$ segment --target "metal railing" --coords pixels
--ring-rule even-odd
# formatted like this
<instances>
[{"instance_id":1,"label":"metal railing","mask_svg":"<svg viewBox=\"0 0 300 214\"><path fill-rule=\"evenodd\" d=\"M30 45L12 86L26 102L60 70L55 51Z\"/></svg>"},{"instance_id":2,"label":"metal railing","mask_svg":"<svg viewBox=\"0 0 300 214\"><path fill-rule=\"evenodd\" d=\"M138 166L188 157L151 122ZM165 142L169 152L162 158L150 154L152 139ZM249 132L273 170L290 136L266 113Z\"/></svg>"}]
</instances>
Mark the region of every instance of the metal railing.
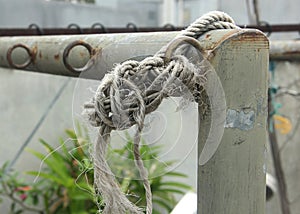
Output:
<instances>
[{"instance_id":1,"label":"metal railing","mask_svg":"<svg viewBox=\"0 0 300 214\"><path fill-rule=\"evenodd\" d=\"M22 36L45 35L63 35L86 34L101 34L110 33L108 34L117 33L123 33L146 32L159 32L178 31L183 29L186 27L181 27L175 26L171 24L167 24L162 27L139 27L133 23L128 23L126 27L107 27L100 23L95 23L89 28L83 28L78 25L74 23L72 23L66 27L68 28L42 28L35 24L30 24L28 28L0 28L0 36ZM257 29L268 34L269 35L273 33L282 32L300 32L300 24L276 24L272 25L266 22L262 22L261 25L240 25L241 28Z\"/></svg>"},{"instance_id":2,"label":"metal railing","mask_svg":"<svg viewBox=\"0 0 300 214\"><path fill-rule=\"evenodd\" d=\"M206 164L198 166L198 214L213 213L217 214L224 213L238 214L243 213L254 213L261 214L265 213L265 145L267 132L266 128L267 106L267 73L269 57L269 42L265 35L258 30L223 30L213 31L205 35L199 42L207 54L207 58L218 75L224 91L226 103L226 120L221 128L224 130L219 148L213 156ZM13 37L0 37L0 66L52 74L96 79L100 79L112 68L114 64L137 56L142 57L153 54L175 37L179 32L158 32L154 33L109 34L95 35L47 36ZM199 106L199 119L200 123L198 141L198 156L205 150L210 149L210 134L214 135L213 119L214 113L209 100L204 100L207 105ZM203 110L204 106L209 107Z\"/></svg>"}]
</instances>

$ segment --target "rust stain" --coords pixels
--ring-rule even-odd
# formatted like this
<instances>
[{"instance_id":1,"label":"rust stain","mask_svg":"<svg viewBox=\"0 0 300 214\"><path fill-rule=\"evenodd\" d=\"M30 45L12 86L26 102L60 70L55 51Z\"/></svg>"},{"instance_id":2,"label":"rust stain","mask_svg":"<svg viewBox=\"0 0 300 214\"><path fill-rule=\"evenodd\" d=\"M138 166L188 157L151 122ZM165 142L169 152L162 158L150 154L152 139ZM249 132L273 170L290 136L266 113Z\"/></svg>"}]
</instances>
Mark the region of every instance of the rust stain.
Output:
<instances>
[{"instance_id":1,"label":"rust stain","mask_svg":"<svg viewBox=\"0 0 300 214\"><path fill-rule=\"evenodd\" d=\"M95 47L92 51L91 55L90 60L91 65L95 64L97 58L100 57L101 57L102 53L102 48L100 47L96 48Z\"/></svg>"},{"instance_id":2,"label":"rust stain","mask_svg":"<svg viewBox=\"0 0 300 214\"><path fill-rule=\"evenodd\" d=\"M214 44L212 44L212 46L208 48L208 49L212 51L216 48L226 40L232 36L233 35L234 35L240 31L237 29L233 29L231 30L227 33L222 36L218 41L214 42Z\"/></svg>"},{"instance_id":3,"label":"rust stain","mask_svg":"<svg viewBox=\"0 0 300 214\"><path fill-rule=\"evenodd\" d=\"M257 31L250 31L245 34L241 34L241 36L235 38L232 40L239 41L250 41L248 42L255 41L261 41L265 42L267 40L262 36L260 35L262 34Z\"/></svg>"},{"instance_id":4,"label":"rust stain","mask_svg":"<svg viewBox=\"0 0 300 214\"><path fill-rule=\"evenodd\" d=\"M55 54L54 57L54 59L58 61L59 59L59 54Z\"/></svg>"},{"instance_id":5,"label":"rust stain","mask_svg":"<svg viewBox=\"0 0 300 214\"><path fill-rule=\"evenodd\" d=\"M39 58L42 59L42 52L39 52Z\"/></svg>"},{"instance_id":6,"label":"rust stain","mask_svg":"<svg viewBox=\"0 0 300 214\"><path fill-rule=\"evenodd\" d=\"M225 34L215 43L213 45L210 50L206 50L208 51L208 55L207 59L210 60L215 56L215 53L222 43L226 42L227 41L234 41L235 45L239 45L239 43L249 42L247 43L251 44L255 41L257 49L268 49L269 47L269 42L267 38L260 31L256 30L249 30L234 29Z\"/></svg>"},{"instance_id":7,"label":"rust stain","mask_svg":"<svg viewBox=\"0 0 300 214\"><path fill-rule=\"evenodd\" d=\"M92 51L92 57L95 56L101 56L102 54L102 48L100 47L96 47L98 48L94 48Z\"/></svg>"},{"instance_id":8,"label":"rust stain","mask_svg":"<svg viewBox=\"0 0 300 214\"><path fill-rule=\"evenodd\" d=\"M270 56L271 59L284 60L294 60L299 58L300 56L300 51L296 50L297 51L287 51L280 53L271 53Z\"/></svg>"},{"instance_id":9,"label":"rust stain","mask_svg":"<svg viewBox=\"0 0 300 214\"><path fill-rule=\"evenodd\" d=\"M283 52L283 55L296 55L300 54L300 51L296 50L297 51L289 51Z\"/></svg>"},{"instance_id":10,"label":"rust stain","mask_svg":"<svg viewBox=\"0 0 300 214\"><path fill-rule=\"evenodd\" d=\"M32 63L35 64L36 62L36 57L38 50L37 46L36 45L32 47L31 51L31 55Z\"/></svg>"},{"instance_id":11,"label":"rust stain","mask_svg":"<svg viewBox=\"0 0 300 214\"><path fill-rule=\"evenodd\" d=\"M243 33L238 36L233 38L232 41L233 41L237 42L237 46L239 42L247 42L251 45L254 41L256 44L256 46L260 52L261 49L269 49L269 41L267 38L261 31L255 29L253 30L247 30L246 33Z\"/></svg>"},{"instance_id":12,"label":"rust stain","mask_svg":"<svg viewBox=\"0 0 300 214\"><path fill-rule=\"evenodd\" d=\"M81 39L79 41L78 39L78 44L85 44L85 41Z\"/></svg>"}]
</instances>

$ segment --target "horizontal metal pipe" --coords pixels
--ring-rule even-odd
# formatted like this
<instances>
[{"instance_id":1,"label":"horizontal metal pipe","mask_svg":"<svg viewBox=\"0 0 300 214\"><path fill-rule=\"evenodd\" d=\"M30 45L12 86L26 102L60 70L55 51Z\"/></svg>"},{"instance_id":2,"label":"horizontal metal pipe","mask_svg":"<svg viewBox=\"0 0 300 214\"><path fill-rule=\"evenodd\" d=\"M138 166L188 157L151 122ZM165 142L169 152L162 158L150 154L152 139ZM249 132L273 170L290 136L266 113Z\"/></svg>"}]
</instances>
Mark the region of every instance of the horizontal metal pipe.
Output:
<instances>
[{"instance_id":1,"label":"horizontal metal pipe","mask_svg":"<svg viewBox=\"0 0 300 214\"><path fill-rule=\"evenodd\" d=\"M58 36L42 36L20 37L0 37L0 66L5 67L53 74L77 77L82 73L90 76L87 78L101 78L107 70L111 69L115 63L121 62L133 57L149 55L153 54L170 41L179 33L177 32L169 32L167 33L158 32L154 33L142 33L120 34L86 35ZM99 72L89 71L96 68ZM84 72L80 71L87 70Z\"/></svg>"},{"instance_id":2,"label":"horizontal metal pipe","mask_svg":"<svg viewBox=\"0 0 300 214\"><path fill-rule=\"evenodd\" d=\"M16 29L8 28L4 29L0 29L0 36L22 36L43 35L68 35L89 34L102 34L123 33L145 32L159 32L178 31L183 29L183 27L169 27L163 28L147 27L144 27L140 28L77 28L69 28L71 29L65 28L44 28L39 30L37 29L15 28Z\"/></svg>"},{"instance_id":3,"label":"horizontal metal pipe","mask_svg":"<svg viewBox=\"0 0 300 214\"><path fill-rule=\"evenodd\" d=\"M295 61L300 61L300 40L291 40L287 41L271 41L270 44L270 60L287 60L292 61L297 60Z\"/></svg>"},{"instance_id":4,"label":"horizontal metal pipe","mask_svg":"<svg viewBox=\"0 0 300 214\"><path fill-rule=\"evenodd\" d=\"M96 35L80 35L48 36L14 37L0 37L0 66L5 67L61 75L77 77L80 75L85 75L89 78L95 79L101 78L108 70L112 69L113 65L131 58L141 59L148 55L152 55L174 38L180 32L156 32L154 33L108 34ZM300 39L293 41L274 41L270 43L270 60L300 60ZM224 30L223 33L217 33L210 45L207 41L202 45L210 49L222 39L228 35L228 31Z\"/></svg>"},{"instance_id":5,"label":"horizontal metal pipe","mask_svg":"<svg viewBox=\"0 0 300 214\"><path fill-rule=\"evenodd\" d=\"M184 27L176 27L172 25L167 25L164 27L138 27L132 24L128 27L124 28L106 28L105 26L101 25L89 28L81 28L78 26L74 28L40 28L36 25L32 24L36 28L4 28L0 29L0 36L21 36L44 35L66 35L83 34L87 34L120 33L146 32L157 32L178 31L184 29ZM300 24L290 24L284 25L280 24L274 25L270 25L266 23L262 25L240 25L241 28L252 28L260 30L264 32L270 33L281 32L300 32Z\"/></svg>"}]
</instances>

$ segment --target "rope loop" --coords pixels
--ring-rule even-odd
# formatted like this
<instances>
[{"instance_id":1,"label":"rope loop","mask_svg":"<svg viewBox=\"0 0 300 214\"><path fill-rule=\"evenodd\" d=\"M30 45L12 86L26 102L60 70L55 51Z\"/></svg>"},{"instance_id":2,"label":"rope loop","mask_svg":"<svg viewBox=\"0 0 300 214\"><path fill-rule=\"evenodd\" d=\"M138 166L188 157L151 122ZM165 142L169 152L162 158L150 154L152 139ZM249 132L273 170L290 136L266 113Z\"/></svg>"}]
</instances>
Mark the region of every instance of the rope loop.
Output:
<instances>
[{"instance_id":1,"label":"rope loop","mask_svg":"<svg viewBox=\"0 0 300 214\"><path fill-rule=\"evenodd\" d=\"M139 151L139 145L141 133L143 129L145 116L150 113L156 110L164 98L173 96L178 97L182 96L184 90L189 90L194 97L190 100L200 102L199 91L205 84L207 79L206 75L208 71L204 69L199 69L198 65L191 62L187 56L187 54L191 46L203 54L204 51L197 39L205 33L211 30L222 29L231 29L238 28L234 23L233 19L225 13L217 11L213 11L201 17L180 33L165 47L160 50L153 56L147 57L141 61L129 60L115 66L113 70L105 75L98 88L95 95L89 102L84 105L85 112L88 116L90 124L96 127L100 127L99 135L95 147L93 156L95 168L95 187L103 197L106 205L103 213L126 213L123 211L130 211L130 213L142 213L140 209L134 205L127 199L118 186L113 175L106 172L112 172L106 163L105 156L106 146L110 141L109 135L111 130L124 130L136 124L136 132L134 136L134 154L135 162L144 185L147 205L145 213L152 214L152 195L147 171L143 164Z\"/></svg>"}]
</instances>

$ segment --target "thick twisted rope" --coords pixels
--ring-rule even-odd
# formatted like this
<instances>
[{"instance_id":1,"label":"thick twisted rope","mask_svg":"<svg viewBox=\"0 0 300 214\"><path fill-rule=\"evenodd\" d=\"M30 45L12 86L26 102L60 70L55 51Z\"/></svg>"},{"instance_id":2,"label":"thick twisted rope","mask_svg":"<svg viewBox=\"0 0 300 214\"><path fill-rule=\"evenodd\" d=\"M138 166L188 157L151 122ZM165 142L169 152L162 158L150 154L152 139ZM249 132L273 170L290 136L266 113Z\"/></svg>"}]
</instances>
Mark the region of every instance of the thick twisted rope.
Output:
<instances>
[{"instance_id":1,"label":"thick twisted rope","mask_svg":"<svg viewBox=\"0 0 300 214\"><path fill-rule=\"evenodd\" d=\"M232 29L237 28L232 19L226 14L222 12L214 11L199 18L186 29L181 32L177 37L153 56L140 61L129 60L117 65L111 72L105 75L98 88L95 95L92 100L84 105L85 112L88 116L90 122L93 126L100 127L97 141L94 146L93 161L94 159L94 185L97 194L101 194L104 201L104 208L103 213L108 214L125 214L123 213L139 214L143 213L142 209L131 203L122 192L118 184L105 159L107 146L110 142L110 134L112 130L124 130L136 124L136 132L134 136L134 153L135 163L139 171L140 176L145 188L147 205L146 214L152 214L152 196L148 173L143 163L139 150L139 144L144 124L145 115L152 112L157 109L163 99L172 96L181 96L183 89L177 83L181 83L193 94L195 102L199 93L199 86L204 86L206 79L206 70L201 71L183 55L188 51L188 45L182 43L183 41L192 45L198 49L202 49L196 39L208 31L218 29Z\"/></svg>"}]
</instances>

